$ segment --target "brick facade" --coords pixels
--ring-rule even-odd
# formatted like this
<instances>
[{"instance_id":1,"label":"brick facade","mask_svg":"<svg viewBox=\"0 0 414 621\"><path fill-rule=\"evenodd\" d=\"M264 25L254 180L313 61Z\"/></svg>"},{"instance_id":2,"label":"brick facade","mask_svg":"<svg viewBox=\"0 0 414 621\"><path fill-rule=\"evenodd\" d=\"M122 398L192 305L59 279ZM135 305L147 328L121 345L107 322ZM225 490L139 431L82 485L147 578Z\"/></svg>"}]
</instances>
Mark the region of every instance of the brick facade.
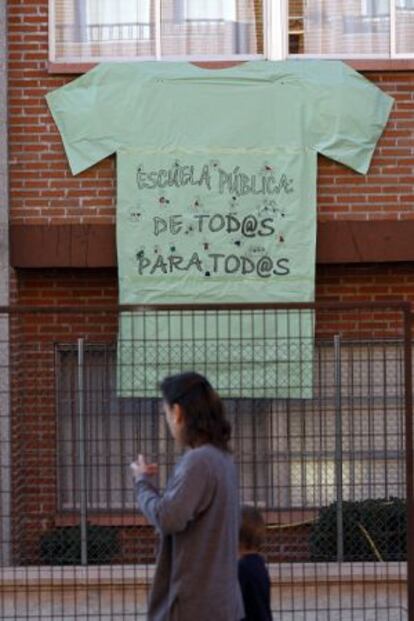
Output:
<instances>
[{"instance_id":1,"label":"brick facade","mask_svg":"<svg viewBox=\"0 0 414 621\"><path fill-rule=\"evenodd\" d=\"M76 177L71 175L58 131L46 106L44 95L75 77L48 73L48 0L10 0L8 4L9 60L9 146L10 222L16 224L113 224L115 219L115 199L116 187L114 158L109 158ZM366 72L367 77L396 99L390 121L376 151L369 174L361 176L336 163L320 158L318 180L318 216L321 221L339 220L414 220L413 174L414 170L414 71L383 71ZM14 522L15 556L20 562L36 561L38 534L53 524L56 507L56 486L55 415L53 401L53 352L49 347L46 352L37 351L32 373L37 369L44 384L47 404L39 395L29 404L16 375L12 389L14 412L20 412L13 423L14 504L12 513L21 517ZM15 270L12 279L12 298L15 303L30 305L107 305L117 303L117 275L115 269L44 269ZM318 301L414 300L414 263L397 263L357 265L324 265L317 268L316 295ZM12 326L17 344L24 334L32 342L70 341L82 334L92 340L107 340L115 337L115 324L112 317L98 323L88 316L69 322L33 315ZM20 365L21 373L31 359L17 346L11 365ZM39 462L39 446L51 449L43 451L43 462ZM138 557L135 548L131 557Z\"/></svg>"},{"instance_id":2,"label":"brick facade","mask_svg":"<svg viewBox=\"0 0 414 621\"><path fill-rule=\"evenodd\" d=\"M71 175L57 129L48 111L44 97L46 93L62 85L75 77L48 74L48 0L33 0L23 4L17 0L10 0L9 8L9 97L11 221L29 224L75 222L100 224L114 221L115 182L113 157L75 177ZM367 77L397 100L388 125L377 150L368 177L361 176L321 157L318 181L318 204L320 217L326 219L413 218L414 193L412 187L414 156L412 151L414 122L414 100L413 96L414 72L367 72Z\"/></svg>"}]
</instances>

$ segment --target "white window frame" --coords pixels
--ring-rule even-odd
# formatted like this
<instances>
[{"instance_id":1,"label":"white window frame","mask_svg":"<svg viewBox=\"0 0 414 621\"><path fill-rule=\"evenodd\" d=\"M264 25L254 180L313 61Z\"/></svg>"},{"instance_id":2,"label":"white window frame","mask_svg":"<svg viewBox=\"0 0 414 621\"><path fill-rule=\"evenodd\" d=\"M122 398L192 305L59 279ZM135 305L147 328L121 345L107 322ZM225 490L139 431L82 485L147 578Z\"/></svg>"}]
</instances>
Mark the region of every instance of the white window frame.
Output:
<instances>
[{"instance_id":1,"label":"white window frame","mask_svg":"<svg viewBox=\"0 0 414 621\"><path fill-rule=\"evenodd\" d=\"M397 53L397 47L396 34L397 0L389 0L390 8L390 45L389 54L289 54L289 0L263 0L263 22L264 54L245 54L207 57L194 55L162 57L160 20L161 8L161 0L155 0L155 55L150 57L136 57L136 61L150 60L175 61L179 60L196 61L249 60L264 59L279 61L291 58L343 59L389 60L402 59L414 59L414 53ZM85 64L99 62L96 57L69 58L65 60L56 59L55 32L55 0L49 0L49 59L51 63L62 64L78 63ZM99 61L123 62L127 59L124 57L101 57ZM128 61L135 60L128 57Z\"/></svg>"},{"instance_id":2,"label":"white window frame","mask_svg":"<svg viewBox=\"0 0 414 621\"><path fill-rule=\"evenodd\" d=\"M288 54L288 0L280 0L281 9L273 12L271 16L273 20L271 26L266 30L276 32L279 30L284 30L286 34L281 38L286 39L285 55L275 54L267 56L269 60L283 60L287 58L314 59L345 59L389 60L414 59L414 52L410 53L398 53L396 50L396 19L397 13L396 4L396 0L389 0L390 10L390 45L389 54L336 54ZM272 0L267 0L270 4ZM273 48L267 48L273 51Z\"/></svg>"},{"instance_id":3,"label":"white window frame","mask_svg":"<svg viewBox=\"0 0 414 621\"><path fill-rule=\"evenodd\" d=\"M56 58L55 29L56 16L55 5L55 0L49 0L48 34L49 63L60 65L71 64L95 64L99 62L137 62L149 60L154 60L166 62L188 61L203 62L228 61L242 61L257 60L266 58L265 54L238 54L206 56L192 55L184 55L176 56L172 55L162 56L161 31L161 24L160 20L161 12L161 0L155 0L154 5L155 39L155 54L150 56L128 57L117 57L113 56L109 57L91 57L85 56L68 58L64 60ZM263 12L267 3L271 4L271 0L263 0Z\"/></svg>"}]
</instances>

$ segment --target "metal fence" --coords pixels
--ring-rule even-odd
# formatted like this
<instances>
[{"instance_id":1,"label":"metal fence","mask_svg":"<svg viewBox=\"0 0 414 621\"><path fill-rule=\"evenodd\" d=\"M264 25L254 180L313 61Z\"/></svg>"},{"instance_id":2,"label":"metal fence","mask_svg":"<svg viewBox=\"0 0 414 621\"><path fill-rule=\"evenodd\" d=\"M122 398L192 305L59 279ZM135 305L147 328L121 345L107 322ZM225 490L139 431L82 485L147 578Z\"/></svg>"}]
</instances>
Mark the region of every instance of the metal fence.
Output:
<instances>
[{"instance_id":1,"label":"metal fence","mask_svg":"<svg viewBox=\"0 0 414 621\"><path fill-rule=\"evenodd\" d=\"M159 484L162 488L178 455L159 412L158 381L167 374L192 368L208 375L223 397L233 430L232 447L239 471L241 500L260 507L267 525L263 552L271 574L273 619L288 621L339 620L414 620L412 565L414 539L406 528L413 516L411 332L411 312L407 304L376 303L368 304L219 306L83 308L0 308L0 460L0 618L9 621L28 619L101 620L144 619L157 547L156 535L135 507L128 465L139 451L160 464Z\"/></svg>"}]
</instances>

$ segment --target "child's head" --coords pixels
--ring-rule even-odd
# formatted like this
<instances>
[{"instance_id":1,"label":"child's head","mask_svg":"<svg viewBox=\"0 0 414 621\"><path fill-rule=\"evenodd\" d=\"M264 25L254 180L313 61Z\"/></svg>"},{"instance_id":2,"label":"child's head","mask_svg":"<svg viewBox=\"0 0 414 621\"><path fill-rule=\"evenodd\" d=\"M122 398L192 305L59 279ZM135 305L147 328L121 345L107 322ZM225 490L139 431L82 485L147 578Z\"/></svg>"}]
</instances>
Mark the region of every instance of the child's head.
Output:
<instances>
[{"instance_id":1,"label":"child's head","mask_svg":"<svg viewBox=\"0 0 414 621\"><path fill-rule=\"evenodd\" d=\"M209 443L227 451L231 433L231 427L225 416L223 403L206 378L196 372L188 372L164 378L160 386L164 402L164 407L171 433L178 442L184 446L194 447Z\"/></svg>"},{"instance_id":2,"label":"child's head","mask_svg":"<svg viewBox=\"0 0 414 621\"><path fill-rule=\"evenodd\" d=\"M246 552L258 551L263 543L266 528L264 520L259 510L253 506L243 505L241 509L241 522L239 534L239 551Z\"/></svg>"}]
</instances>

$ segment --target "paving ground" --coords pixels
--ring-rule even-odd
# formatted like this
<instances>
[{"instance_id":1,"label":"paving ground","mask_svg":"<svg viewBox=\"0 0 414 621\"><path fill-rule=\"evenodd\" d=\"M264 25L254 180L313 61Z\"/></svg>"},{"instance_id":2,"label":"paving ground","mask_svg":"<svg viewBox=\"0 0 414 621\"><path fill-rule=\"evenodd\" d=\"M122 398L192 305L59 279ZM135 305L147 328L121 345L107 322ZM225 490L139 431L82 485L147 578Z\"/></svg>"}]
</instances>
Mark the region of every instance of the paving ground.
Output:
<instances>
[{"instance_id":1,"label":"paving ground","mask_svg":"<svg viewBox=\"0 0 414 621\"><path fill-rule=\"evenodd\" d=\"M145 621L148 587L152 580L153 568L142 566L94 566L88 567L58 567L0 568L0 621ZM272 583L272 607L274 611L274 621L406 621L408 617L406 609L406 564L391 563L331 564L277 564L269 566Z\"/></svg>"},{"instance_id":2,"label":"paving ground","mask_svg":"<svg viewBox=\"0 0 414 621\"><path fill-rule=\"evenodd\" d=\"M83 590L78 588L76 592L61 592L43 590L39 592L4 593L0 605L0 618L5 621L145 621L145 594L129 589ZM394 592L388 588L382 592L367 586L363 588L346 589L330 586L328 590L321 585L311 593L306 588L306 593L296 588L279 590L273 597L274 621L404 621L408 618L405 610L399 605L401 594L398 589Z\"/></svg>"}]
</instances>

